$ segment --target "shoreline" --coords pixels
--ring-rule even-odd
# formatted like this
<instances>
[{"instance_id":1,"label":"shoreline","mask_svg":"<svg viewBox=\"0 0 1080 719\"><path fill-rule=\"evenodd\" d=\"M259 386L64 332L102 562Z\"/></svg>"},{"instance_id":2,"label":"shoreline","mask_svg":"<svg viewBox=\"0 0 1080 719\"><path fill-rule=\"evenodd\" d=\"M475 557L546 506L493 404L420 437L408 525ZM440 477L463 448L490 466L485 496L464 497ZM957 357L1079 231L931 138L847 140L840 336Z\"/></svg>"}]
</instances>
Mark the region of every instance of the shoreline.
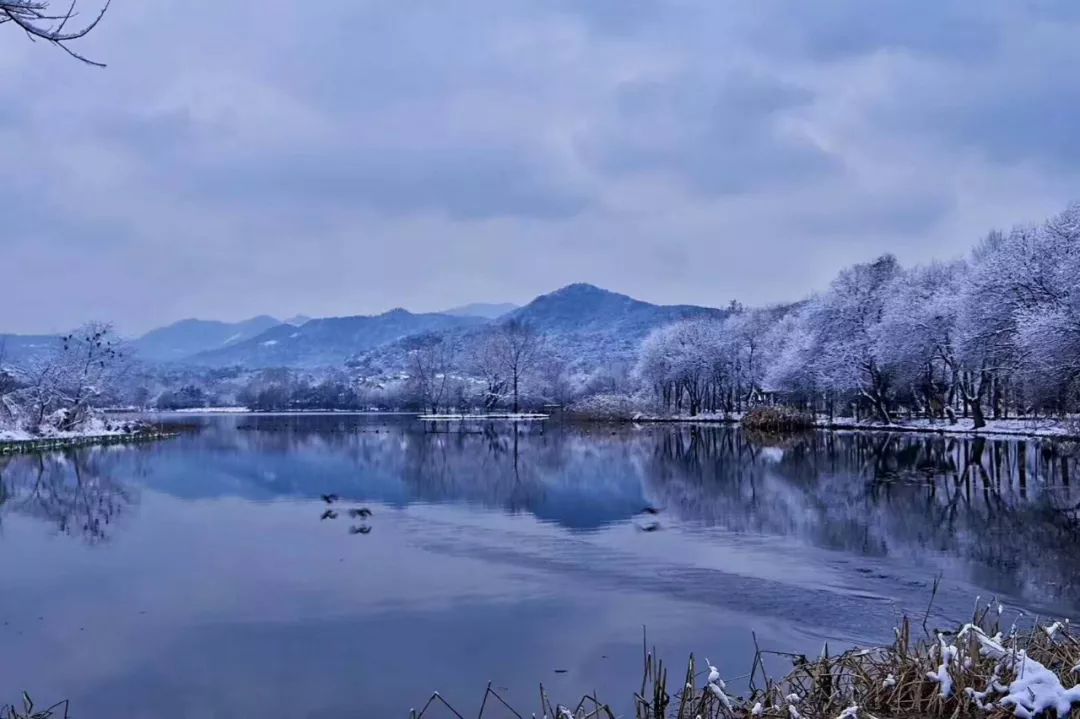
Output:
<instances>
[{"instance_id":1,"label":"shoreline","mask_svg":"<svg viewBox=\"0 0 1080 719\"><path fill-rule=\"evenodd\" d=\"M8 440L0 440L0 456L64 450L88 446L100 446L120 444L133 444L172 438L180 435L178 431L156 431L119 434L98 434L58 437L48 437Z\"/></svg>"},{"instance_id":2,"label":"shoreline","mask_svg":"<svg viewBox=\"0 0 1080 719\"><path fill-rule=\"evenodd\" d=\"M739 426L745 413L662 416L638 414L620 416L567 412L563 415L533 413L445 414L434 415L418 412L322 409L261 411L229 407L145 412L130 411L151 418L162 415L214 416L241 415L271 416L310 415L412 416L423 422L510 419L538 421L633 424L690 424ZM901 420L888 425L878 421L858 421L848 418L818 418L814 423L813 430L842 432L899 433L980 437L992 439L1023 438L1069 441L1080 441L1080 417L1074 417L1071 422L1054 419L1020 418L989 420L984 428L975 429L971 418L961 418L953 425L944 420ZM0 440L0 453L11 452L5 447L24 440ZM111 435L103 435L102 439L106 442Z\"/></svg>"},{"instance_id":3,"label":"shoreline","mask_svg":"<svg viewBox=\"0 0 1080 719\"><path fill-rule=\"evenodd\" d=\"M1072 441L1080 441L1080 424L1075 429L1060 420L1024 419L988 420L984 428L973 428L971 419L960 419L954 426L942 420L919 420L901 421L888 424L877 422L859 422L849 419L838 418L831 420L816 419L811 430L846 432L933 434L991 438L1027 438ZM665 417L661 416L639 416L616 418L589 417L582 415L576 419L587 421L647 424L709 424L739 426L743 415L710 415Z\"/></svg>"}]
</instances>

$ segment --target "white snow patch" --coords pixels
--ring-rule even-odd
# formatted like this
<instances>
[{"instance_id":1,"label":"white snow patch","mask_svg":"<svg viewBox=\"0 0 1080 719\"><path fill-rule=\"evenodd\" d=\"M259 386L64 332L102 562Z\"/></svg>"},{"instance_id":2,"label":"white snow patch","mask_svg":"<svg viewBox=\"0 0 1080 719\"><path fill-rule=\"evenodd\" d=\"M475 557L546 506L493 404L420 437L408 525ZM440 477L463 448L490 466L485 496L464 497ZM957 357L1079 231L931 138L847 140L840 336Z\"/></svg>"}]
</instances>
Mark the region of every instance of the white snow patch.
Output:
<instances>
[{"instance_id":1,"label":"white snow patch","mask_svg":"<svg viewBox=\"0 0 1080 719\"><path fill-rule=\"evenodd\" d=\"M206 414L219 414L246 413L252 411L248 408L243 406L229 406L227 407L184 408L173 410L177 413Z\"/></svg>"},{"instance_id":2,"label":"white snow patch","mask_svg":"<svg viewBox=\"0 0 1080 719\"><path fill-rule=\"evenodd\" d=\"M707 686L708 690L714 695L729 712L733 712L733 707L729 698L720 686L714 683L709 683Z\"/></svg>"},{"instance_id":3,"label":"white snow patch","mask_svg":"<svg viewBox=\"0 0 1080 719\"><path fill-rule=\"evenodd\" d=\"M708 666L709 672L707 680L708 683L716 683L720 681L720 675L716 667L712 665L708 658L706 658L706 665Z\"/></svg>"},{"instance_id":4,"label":"white snow patch","mask_svg":"<svg viewBox=\"0 0 1080 719\"><path fill-rule=\"evenodd\" d=\"M1000 699L992 700L989 704L1013 709L1013 714L1021 719L1032 719L1048 709L1054 709L1059 717L1068 716L1074 704L1080 703L1080 683L1067 690L1056 675L1040 663L1032 659L1022 650L1008 650L1001 644L988 637L980 628L970 624L965 626L957 636L961 639L969 633L976 636L983 654L998 661L986 690L979 692L969 688L968 692L979 707L988 708L987 699L996 694L1005 694ZM1007 671L1017 677L1007 686L1000 680Z\"/></svg>"},{"instance_id":5,"label":"white snow patch","mask_svg":"<svg viewBox=\"0 0 1080 719\"><path fill-rule=\"evenodd\" d=\"M953 680L948 670L951 663L956 657L958 652L957 648L953 645L947 645L943 637L939 636L940 648L940 653L942 661L938 668L937 672L927 672L927 678L940 684L940 694L943 698L947 698L952 695L954 685Z\"/></svg>"}]
</instances>

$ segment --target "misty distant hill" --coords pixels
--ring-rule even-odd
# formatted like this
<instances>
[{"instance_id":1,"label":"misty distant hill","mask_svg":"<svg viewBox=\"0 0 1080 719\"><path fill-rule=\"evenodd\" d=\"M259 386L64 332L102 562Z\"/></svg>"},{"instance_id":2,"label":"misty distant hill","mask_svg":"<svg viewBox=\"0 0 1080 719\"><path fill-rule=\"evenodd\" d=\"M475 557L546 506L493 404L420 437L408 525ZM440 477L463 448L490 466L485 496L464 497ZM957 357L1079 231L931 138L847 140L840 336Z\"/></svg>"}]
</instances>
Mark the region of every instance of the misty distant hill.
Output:
<instances>
[{"instance_id":1,"label":"misty distant hill","mask_svg":"<svg viewBox=\"0 0 1080 719\"><path fill-rule=\"evenodd\" d=\"M395 309L382 314L371 316L354 316L312 319L300 326L278 325L249 339L223 348L200 353L190 358L190 363L207 366L227 366L238 365L252 368L341 366L349 359L370 350L416 334L448 331L483 324L488 320L472 317L459 317L438 313L415 314L402 309Z\"/></svg>"},{"instance_id":2,"label":"misty distant hill","mask_svg":"<svg viewBox=\"0 0 1080 719\"><path fill-rule=\"evenodd\" d=\"M199 353L223 348L243 342L271 328L281 324L279 320L269 316L261 315L241 322L231 323L209 320L187 319L153 330L131 342L130 348L137 357L154 362L170 362L181 361Z\"/></svg>"},{"instance_id":3,"label":"misty distant hill","mask_svg":"<svg viewBox=\"0 0 1080 719\"><path fill-rule=\"evenodd\" d=\"M508 315L505 319L517 319L527 322L548 338L549 344L568 360L587 364L618 359L632 359L645 336L654 329L687 318L713 317L722 318L728 314L726 310L690 305L657 305L603 289L590 284L577 283L539 297Z\"/></svg>"},{"instance_id":4,"label":"misty distant hill","mask_svg":"<svg viewBox=\"0 0 1080 719\"><path fill-rule=\"evenodd\" d=\"M489 319L497 319L517 309L519 306L512 303L472 303L442 311L441 314L464 317L477 317Z\"/></svg>"},{"instance_id":5,"label":"misty distant hill","mask_svg":"<svg viewBox=\"0 0 1080 719\"><path fill-rule=\"evenodd\" d=\"M235 324L188 319L151 332L132 343L137 355L150 361L176 362L203 367L239 366L254 369L273 367L313 368L350 365L387 371L405 369L409 352L419 335L442 336L464 346L476 341L484 326L520 319L544 334L548 348L583 370L618 361L632 362L642 339L653 329L689 317L725 317L726 310L688 305L657 305L580 282L540 296L520 307L507 303L480 303L465 305L439 313L414 313L399 308L381 314L323 318L292 317L286 324L266 315Z\"/></svg>"},{"instance_id":6,"label":"misty distant hill","mask_svg":"<svg viewBox=\"0 0 1080 719\"><path fill-rule=\"evenodd\" d=\"M56 335L32 335L0 334L0 367L24 365L37 359L43 358L60 348L60 337Z\"/></svg>"},{"instance_id":7,"label":"misty distant hill","mask_svg":"<svg viewBox=\"0 0 1080 719\"><path fill-rule=\"evenodd\" d=\"M546 347L577 368L587 370L619 362L634 362L641 342L648 333L654 329L683 319L697 317L725 317L728 311L711 308L687 305L666 306L653 304L587 284L573 284L548 294L543 295L492 322L493 326L516 319L527 322L543 335ZM414 344L408 337L390 344L376 347L355 359L355 365L375 371L401 370L407 368L407 354ZM481 327L456 328L442 333L444 337L465 347L479 339Z\"/></svg>"}]
</instances>

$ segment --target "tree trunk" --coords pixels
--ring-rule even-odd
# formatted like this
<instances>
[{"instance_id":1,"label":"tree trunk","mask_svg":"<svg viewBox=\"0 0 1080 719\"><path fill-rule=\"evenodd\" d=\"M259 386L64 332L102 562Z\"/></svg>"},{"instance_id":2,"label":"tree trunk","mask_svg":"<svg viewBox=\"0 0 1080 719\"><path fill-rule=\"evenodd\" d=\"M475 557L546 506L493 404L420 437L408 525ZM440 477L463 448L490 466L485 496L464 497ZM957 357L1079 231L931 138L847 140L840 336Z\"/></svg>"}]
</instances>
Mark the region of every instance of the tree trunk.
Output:
<instances>
[{"instance_id":1,"label":"tree trunk","mask_svg":"<svg viewBox=\"0 0 1080 719\"><path fill-rule=\"evenodd\" d=\"M976 429L982 428L986 426L986 422L985 418L979 397L977 396L968 402L973 420L973 427Z\"/></svg>"}]
</instances>

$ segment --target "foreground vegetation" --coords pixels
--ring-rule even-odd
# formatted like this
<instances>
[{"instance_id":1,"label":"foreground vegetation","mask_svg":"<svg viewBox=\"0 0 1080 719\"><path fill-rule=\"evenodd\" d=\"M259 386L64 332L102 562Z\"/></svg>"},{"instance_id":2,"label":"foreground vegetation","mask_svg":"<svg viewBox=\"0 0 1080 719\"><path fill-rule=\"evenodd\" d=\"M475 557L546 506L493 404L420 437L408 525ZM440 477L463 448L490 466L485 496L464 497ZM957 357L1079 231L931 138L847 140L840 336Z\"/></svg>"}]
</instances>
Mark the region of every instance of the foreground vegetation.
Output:
<instances>
[{"instance_id":1,"label":"foreground vegetation","mask_svg":"<svg viewBox=\"0 0 1080 719\"><path fill-rule=\"evenodd\" d=\"M21 706L11 705L0 705L0 719L66 719L69 715L69 702L65 700L44 708L37 708L28 694L24 693L21 702Z\"/></svg>"},{"instance_id":2,"label":"foreground vegetation","mask_svg":"<svg viewBox=\"0 0 1080 719\"><path fill-rule=\"evenodd\" d=\"M715 668L691 656L684 674L672 676L653 651L645 653L642 683L632 696L636 719L711 719L751 717L766 719L962 719L969 717L1000 719L1007 717L1061 719L1080 716L1080 643L1067 621L1026 627L1003 626L1000 606L988 604L976 610L971 622L951 632L930 633L905 618L895 632L895 642L889 647L850 650L831 657L827 645L819 659L781 653L793 662L793 670L780 680L766 674L764 656L777 653L759 651L754 658L747 697L740 696L722 680ZM590 694L569 705L553 703L541 685L537 715L557 719L615 719L617 712L600 698ZM489 684L477 716L526 716L528 712L511 706ZM463 719L465 715L436 692L420 710L412 710L411 719L450 714Z\"/></svg>"}]
</instances>

